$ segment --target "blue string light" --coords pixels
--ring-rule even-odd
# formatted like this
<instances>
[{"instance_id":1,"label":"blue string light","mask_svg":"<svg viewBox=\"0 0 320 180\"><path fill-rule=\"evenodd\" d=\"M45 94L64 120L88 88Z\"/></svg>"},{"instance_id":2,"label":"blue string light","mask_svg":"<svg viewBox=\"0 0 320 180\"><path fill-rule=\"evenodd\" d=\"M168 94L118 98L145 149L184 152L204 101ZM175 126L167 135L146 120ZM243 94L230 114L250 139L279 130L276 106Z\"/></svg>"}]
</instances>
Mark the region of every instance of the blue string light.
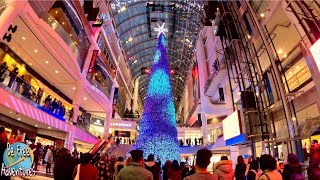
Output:
<instances>
[{"instance_id":1,"label":"blue string light","mask_svg":"<svg viewBox=\"0 0 320 180\"><path fill-rule=\"evenodd\" d=\"M160 157L162 162L169 160L176 160L180 161L180 155L177 136L176 120L175 109L172 94L172 88L170 83L169 68L165 45L165 38L162 32L159 37L150 78L150 80L141 121L140 126L139 135L137 140L136 149L140 149L144 151L144 157L146 157L150 154L154 154L156 157Z\"/></svg>"}]
</instances>

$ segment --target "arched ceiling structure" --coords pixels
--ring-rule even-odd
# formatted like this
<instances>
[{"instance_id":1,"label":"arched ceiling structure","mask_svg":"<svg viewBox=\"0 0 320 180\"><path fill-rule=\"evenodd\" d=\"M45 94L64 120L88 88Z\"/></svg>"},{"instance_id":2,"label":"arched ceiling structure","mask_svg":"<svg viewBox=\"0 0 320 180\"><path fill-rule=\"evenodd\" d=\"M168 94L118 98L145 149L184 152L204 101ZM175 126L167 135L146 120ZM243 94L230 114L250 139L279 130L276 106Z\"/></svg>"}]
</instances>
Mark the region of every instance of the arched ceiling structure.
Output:
<instances>
[{"instance_id":1,"label":"arched ceiling structure","mask_svg":"<svg viewBox=\"0 0 320 180\"><path fill-rule=\"evenodd\" d=\"M168 30L166 34L166 45L169 64L170 68L180 68L174 75L171 75L171 82L173 93L175 106L177 107L183 93L188 72L194 63L194 50L198 35L202 25L201 21L203 12L203 1L187 0L166 1L164 0L151 1L137 0L116 0L111 2L111 5L118 36L127 58L128 64L131 70L133 79L139 78L139 94L143 103L144 101L149 81L149 76L141 73L141 68L146 67L151 67L153 62L157 41L157 37L158 33L154 31L154 28L163 23Z\"/></svg>"}]
</instances>

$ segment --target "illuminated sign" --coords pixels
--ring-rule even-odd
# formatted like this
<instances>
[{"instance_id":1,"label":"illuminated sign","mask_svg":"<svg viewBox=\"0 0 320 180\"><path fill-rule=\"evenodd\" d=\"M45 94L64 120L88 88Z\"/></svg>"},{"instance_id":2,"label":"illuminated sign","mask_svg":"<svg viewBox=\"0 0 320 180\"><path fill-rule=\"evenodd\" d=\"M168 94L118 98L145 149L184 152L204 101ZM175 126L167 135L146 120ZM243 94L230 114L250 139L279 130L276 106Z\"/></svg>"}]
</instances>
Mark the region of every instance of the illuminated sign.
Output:
<instances>
[{"instance_id":1,"label":"illuminated sign","mask_svg":"<svg viewBox=\"0 0 320 180\"><path fill-rule=\"evenodd\" d=\"M320 73L320 39L318 40L316 40L318 41L314 43L310 48L311 53L314 59L316 64L319 71Z\"/></svg>"},{"instance_id":2,"label":"illuminated sign","mask_svg":"<svg viewBox=\"0 0 320 180\"><path fill-rule=\"evenodd\" d=\"M225 141L232 138L237 136L241 134L240 127L239 111L237 110L227 117L222 121L223 125L223 133L224 139Z\"/></svg>"},{"instance_id":3,"label":"illuminated sign","mask_svg":"<svg viewBox=\"0 0 320 180\"><path fill-rule=\"evenodd\" d=\"M133 124L123 123L110 123L111 126L124 127L131 127L132 125Z\"/></svg>"}]
</instances>

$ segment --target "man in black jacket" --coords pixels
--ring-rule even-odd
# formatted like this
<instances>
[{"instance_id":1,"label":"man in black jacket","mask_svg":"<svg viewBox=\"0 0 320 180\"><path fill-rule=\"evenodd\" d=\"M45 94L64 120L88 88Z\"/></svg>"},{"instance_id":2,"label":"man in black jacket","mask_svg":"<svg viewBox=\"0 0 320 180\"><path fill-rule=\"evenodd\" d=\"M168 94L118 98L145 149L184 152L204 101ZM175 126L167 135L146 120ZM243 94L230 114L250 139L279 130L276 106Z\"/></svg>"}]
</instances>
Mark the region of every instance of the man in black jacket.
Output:
<instances>
[{"instance_id":1,"label":"man in black jacket","mask_svg":"<svg viewBox=\"0 0 320 180\"><path fill-rule=\"evenodd\" d=\"M0 127L0 166L2 167L3 160L3 156L4 152L5 151L7 147L8 139L6 131L4 127ZM8 176L3 176L5 175L1 176L0 174L0 179L3 180L10 180L10 177Z\"/></svg>"}]
</instances>

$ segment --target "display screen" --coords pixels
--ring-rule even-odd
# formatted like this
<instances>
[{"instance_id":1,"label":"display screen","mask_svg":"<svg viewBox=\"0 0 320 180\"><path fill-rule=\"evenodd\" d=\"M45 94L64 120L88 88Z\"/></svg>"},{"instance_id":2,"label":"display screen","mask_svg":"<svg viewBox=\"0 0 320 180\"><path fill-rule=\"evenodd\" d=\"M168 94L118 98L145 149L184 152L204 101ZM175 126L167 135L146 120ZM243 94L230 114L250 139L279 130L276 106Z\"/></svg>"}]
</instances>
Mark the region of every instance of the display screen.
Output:
<instances>
[{"instance_id":1,"label":"display screen","mask_svg":"<svg viewBox=\"0 0 320 180\"><path fill-rule=\"evenodd\" d=\"M224 140L227 140L236 136L240 135L241 131L240 132L239 115L238 111L236 111L234 112L223 120L222 122L223 124L223 132Z\"/></svg>"}]
</instances>

